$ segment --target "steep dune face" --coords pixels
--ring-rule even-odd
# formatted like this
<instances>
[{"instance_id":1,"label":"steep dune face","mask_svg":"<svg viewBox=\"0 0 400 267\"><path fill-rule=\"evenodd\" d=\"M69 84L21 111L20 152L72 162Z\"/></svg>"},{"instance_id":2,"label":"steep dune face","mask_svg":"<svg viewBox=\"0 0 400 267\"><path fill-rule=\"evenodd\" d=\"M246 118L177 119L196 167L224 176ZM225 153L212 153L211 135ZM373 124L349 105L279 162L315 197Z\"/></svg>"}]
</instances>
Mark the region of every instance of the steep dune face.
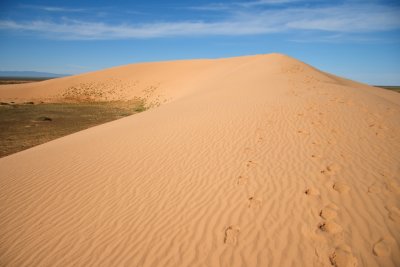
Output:
<instances>
[{"instance_id":1,"label":"steep dune face","mask_svg":"<svg viewBox=\"0 0 400 267\"><path fill-rule=\"evenodd\" d=\"M83 131L7 157L0 159L0 262L7 266L363 266L400 266L400 99L398 94L359 84L321 72L303 63L282 55L267 55L210 61L178 62L131 66L140 72L140 66L157 70L165 79L163 92L171 98L170 102L145 112Z\"/></svg>"}]
</instances>

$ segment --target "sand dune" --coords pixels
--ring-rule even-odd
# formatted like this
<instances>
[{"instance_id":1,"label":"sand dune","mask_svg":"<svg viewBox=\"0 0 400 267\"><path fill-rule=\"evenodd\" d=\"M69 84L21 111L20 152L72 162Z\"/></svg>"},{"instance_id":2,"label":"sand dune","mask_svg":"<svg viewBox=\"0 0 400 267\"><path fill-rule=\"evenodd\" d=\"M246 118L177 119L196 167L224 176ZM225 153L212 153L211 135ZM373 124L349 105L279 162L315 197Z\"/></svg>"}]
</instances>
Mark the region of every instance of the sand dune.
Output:
<instances>
[{"instance_id":1,"label":"sand dune","mask_svg":"<svg viewBox=\"0 0 400 267\"><path fill-rule=\"evenodd\" d=\"M93 73L32 84L0 87L0 99L66 99L60 96L67 88L84 83L102 84L115 79L127 85L117 97L142 97L147 86L156 86L148 100L165 104L142 113L76 133L13 155L0 159L0 264L6 266L400 266L400 94L346 80L317 70L292 58L276 54L227 59L183 61L129 65ZM130 86L135 80L138 86Z\"/></svg>"},{"instance_id":2,"label":"sand dune","mask_svg":"<svg viewBox=\"0 0 400 267\"><path fill-rule=\"evenodd\" d=\"M88 100L101 101L123 100L132 99L136 97L144 98L155 105L158 105L191 93L195 89L203 86L204 82L220 78L244 64L256 59L258 57L250 56L240 58L222 59L218 60L218 64L215 64L215 60L198 60L152 63L133 64L74 76L48 80L40 82L24 84L13 84L0 86L0 99L7 101L13 101L17 102L30 101L60 102L65 101L84 101Z\"/></svg>"}]
</instances>

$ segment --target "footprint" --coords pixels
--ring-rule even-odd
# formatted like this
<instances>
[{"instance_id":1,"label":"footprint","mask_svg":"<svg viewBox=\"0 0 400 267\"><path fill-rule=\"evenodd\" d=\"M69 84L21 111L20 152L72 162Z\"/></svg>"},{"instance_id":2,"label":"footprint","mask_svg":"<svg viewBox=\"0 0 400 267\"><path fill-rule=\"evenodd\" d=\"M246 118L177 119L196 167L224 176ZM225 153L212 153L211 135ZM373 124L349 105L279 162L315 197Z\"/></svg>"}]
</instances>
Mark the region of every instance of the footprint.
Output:
<instances>
[{"instance_id":1,"label":"footprint","mask_svg":"<svg viewBox=\"0 0 400 267\"><path fill-rule=\"evenodd\" d=\"M387 189L391 192L396 194L400 194L400 187L397 182L393 181L391 181L386 184L387 185Z\"/></svg>"},{"instance_id":2,"label":"footprint","mask_svg":"<svg viewBox=\"0 0 400 267\"><path fill-rule=\"evenodd\" d=\"M327 166L322 170L321 169L321 173L325 175L332 175L336 173L336 172L340 170L340 166L337 164L331 164Z\"/></svg>"},{"instance_id":3,"label":"footprint","mask_svg":"<svg viewBox=\"0 0 400 267\"><path fill-rule=\"evenodd\" d=\"M346 245L342 245L335 248L335 250L329 257L330 262L332 266L339 267L355 267L359 264L358 263L357 259L353 256L352 251L350 247Z\"/></svg>"},{"instance_id":4,"label":"footprint","mask_svg":"<svg viewBox=\"0 0 400 267\"><path fill-rule=\"evenodd\" d=\"M240 229L238 226L230 225L232 226L228 226L225 230L224 239L224 243L227 244L236 245L237 243L237 237L240 231Z\"/></svg>"},{"instance_id":5,"label":"footprint","mask_svg":"<svg viewBox=\"0 0 400 267\"><path fill-rule=\"evenodd\" d=\"M237 185L246 185L248 183L248 179L247 177L239 176L237 179Z\"/></svg>"},{"instance_id":6,"label":"footprint","mask_svg":"<svg viewBox=\"0 0 400 267\"><path fill-rule=\"evenodd\" d=\"M246 162L246 167L248 167L248 168L256 166L258 164L255 162L250 160Z\"/></svg>"},{"instance_id":7,"label":"footprint","mask_svg":"<svg viewBox=\"0 0 400 267\"><path fill-rule=\"evenodd\" d=\"M382 257L386 257L390 255L391 253L391 247L393 243L393 238L389 237L385 237L387 238L382 238L377 242L374 244L373 249L373 254L376 256Z\"/></svg>"},{"instance_id":8,"label":"footprint","mask_svg":"<svg viewBox=\"0 0 400 267\"><path fill-rule=\"evenodd\" d=\"M297 131L299 134L310 135L310 132L303 130L299 130Z\"/></svg>"},{"instance_id":9,"label":"footprint","mask_svg":"<svg viewBox=\"0 0 400 267\"><path fill-rule=\"evenodd\" d=\"M323 222L319 224L318 227L321 231L331 234L336 234L342 232L343 230L341 226L333 222Z\"/></svg>"},{"instance_id":10,"label":"footprint","mask_svg":"<svg viewBox=\"0 0 400 267\"><path fill-rule=\"evenodd\" d=\"M337 141L336 140L328 139L327 142L328 145L333 145L337 144Z\"/></svg>"},{"instance_id":11,"label":"footprint","mask_svg":"<svg viewBox=\"0 0 400 267\"><path fill-rule=\"evenodd\" d=\"M306 195L311 196L319 196L320 194L319 190L313 187L309 187L311 188L307 188L304 192Z\"/></svg>"},{"instance_id":12,"label":"footprint","mask_svg":"<svg viewBox=\"0 0 400 267\"><path fill-rule=\"evenodd\" d=\"M381 192L381 189L379 185L375 183L373 184L370 186L369 185L368 192L368 193L372 193L377 194Z\"/></svg>"},{"instance_id":13,"label":"footprint","mask_svg":"<svg viewBox=\"0 0 400 267\"><path fill-rule=\"evenodd\" d=\"M383 126L380 124L375 123L371 123L370 125L369 123L369 128L374 128L378 130L385 131L389 128L385 126Z\"/></svg>"},{"instance_id":14,"label":"footprint","mask_svg":"<svg viewBox=\"0 0 400 267\"><path fill-rule=\"evenodd\" d=\"M386 209L389 213L388 215L389 217L392 221L400 223L400 209L398 207L394 206L388 206L384 208L386 208Z\"/></svg>"},{"instance_id":15,"label":"footprint","mask_svg":"<svg viewBox=\"0 0 400 267\"><path fill-rule=\"evenodd\" d=\"M332 208L328 206L327 206L321 210L319 214L321 218L326 219L324 220L329 220L333 219L337 217L337 213L336 209Z\"/></svg>"},{"instance_id":16,"label":"footprint","mask_svg":"<svg viewBox=\"0 0 400 267\"><path fill-rule=\"evenodd\" d=\"M350 191L350 187L346 184L342 182L336 182L332 187L334 190L341 194L344 193L348 193Z\"/></svg>"},{"instance_id":17,"label":"footprint","mask_svg":"<svg viewBox=\"0 0 400 267\"><path fill-rule=\"evenodd\" d=\"M264 135L264 130L260 128L258 128L255 133L256 133L256 135L258 142L261 142L262 141L265 134Z\"/></svg>"},{"instance_id":18,"label":"footprint","mask_svg":"<svg viewBox=\"0 0 400 267\"><path fill-rule=\"evenodd\" d=\"M250 208L254 208L256 209L260 207L261 205L262 200L260 198L250 197L249 199L248 197L249 204L248 202L248 207Z\"/></svg>"},{"instance_id":19,"label":"footprint","mask_svg":"<svg viewBox=\"0 0 400 267\"><path fill-rule=\"evenodd\" d=\"M311 157L316 159L319 158L320 158L320 156L316 154L312 154Z\"/></svg>"},{"instance_id":20,"label":"footprint","mask_svg":"<svg viewBox=\"0 0 400 267\"><path fill-rule=\"evenodd\" d=\"M327 208L332 209L337 211L338 209L339 211L339 207L333 203L330 203L326 205Z\"/></svg>"}]
</instances>

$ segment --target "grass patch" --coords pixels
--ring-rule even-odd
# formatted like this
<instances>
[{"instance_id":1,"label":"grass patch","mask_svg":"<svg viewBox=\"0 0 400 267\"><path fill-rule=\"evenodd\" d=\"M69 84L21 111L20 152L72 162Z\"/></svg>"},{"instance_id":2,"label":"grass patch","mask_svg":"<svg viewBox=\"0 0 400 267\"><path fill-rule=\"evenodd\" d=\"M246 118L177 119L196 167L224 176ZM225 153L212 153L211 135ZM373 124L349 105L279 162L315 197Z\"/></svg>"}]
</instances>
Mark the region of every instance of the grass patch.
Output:
<instances>
[{"instance_id":1,"label":"grass patch","mask_svg":"<svg viewBox=\"0 0 400 267\"><path fill-rule=\"evenodd\" d=\"M400 94L400 86L374 86L377 87L382 88L390 90L397 92L399 92Z\"/></svg>"},{"instance_id":2,"label":"grass patch","mask_svg":"<svg viewBox=\"0 0 400 267\"><path fill-rule=\"evenodd\" d=\"M18 84L35 82L42 81L52 79L54 78L40 77L0 77L0 85L9 84Z\"/></svg>"},{"instance_id":3,"label":"grass patch","mask_svg":"<svg viewBox=\"0 0 400 267\"><path fill-rule=\"evenodd\" d=\"M17 104L9 103L0 105L0 158L52 140L67 135L101 124L127 116L146 110L145 102L139 98L131 101L98 102L86 103L65 103Z\"/></svg>"},{"instance_id":4,"label":"grass patch","mask_svg":"<svg viewBox=\"0 0 400 267\"><path fill-rule=\"evenodd\" d=\"M134 107L134 111L138 113L138 112L142 112L146 110L147 109L144 103L141 103L139 104Z\"/></svg>"}]
</instances>

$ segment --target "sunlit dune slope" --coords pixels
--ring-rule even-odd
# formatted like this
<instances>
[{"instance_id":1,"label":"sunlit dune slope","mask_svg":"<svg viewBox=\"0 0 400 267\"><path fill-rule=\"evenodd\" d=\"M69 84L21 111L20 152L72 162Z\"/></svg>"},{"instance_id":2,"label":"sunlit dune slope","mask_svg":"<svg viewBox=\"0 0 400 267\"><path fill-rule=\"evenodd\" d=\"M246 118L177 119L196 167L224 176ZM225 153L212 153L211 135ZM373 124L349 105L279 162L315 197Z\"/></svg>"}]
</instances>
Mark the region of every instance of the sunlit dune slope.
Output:
<instances>
[{"instance_id":1,"label":"sunlit dune slope","mask_svg":"<svg viewBox=\"0 0 400 267\"><path fill-rule=\"evenodd\" d=\"M346 80L320 71L292 58L277 54L226 59L183 61L129 65L92 73L27 85L0 87L0 99L54 99L69 87L84 83L93 83L97 90L105 90L114 83L123 93L111 93L108 99L142 97L147 86L156 86L148 101L158 101L161 105L148 111L70 135L16 154L0 159L0 264L7 266L400 266L400 94Z\"/></svg>"}]
</instances>

